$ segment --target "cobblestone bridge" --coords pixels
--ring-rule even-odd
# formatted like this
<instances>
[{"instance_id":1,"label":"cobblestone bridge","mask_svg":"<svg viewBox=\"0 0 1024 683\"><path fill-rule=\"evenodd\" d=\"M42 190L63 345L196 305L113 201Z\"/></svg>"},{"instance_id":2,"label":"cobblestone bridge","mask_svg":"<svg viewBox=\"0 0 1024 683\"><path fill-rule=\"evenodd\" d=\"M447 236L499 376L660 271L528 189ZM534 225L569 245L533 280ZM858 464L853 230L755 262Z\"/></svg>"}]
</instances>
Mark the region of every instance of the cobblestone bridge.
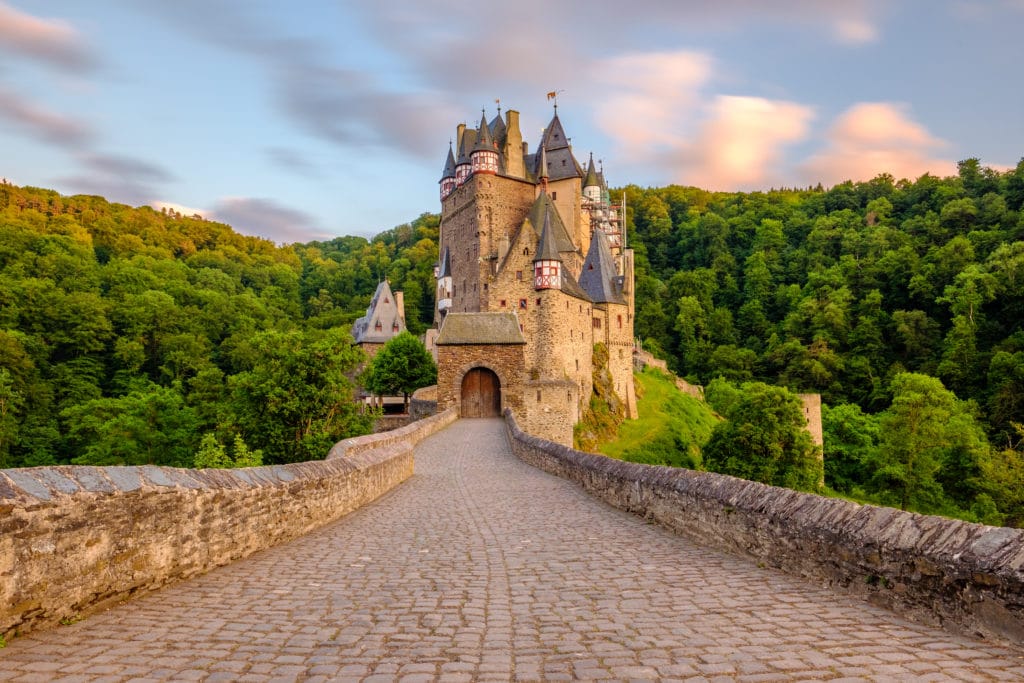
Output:
<instances>
[{"instance_id":1,"label":"cobblestone bridge","mask_svg":"<svg viewBox=\"0 0 1024 683\"><path fill-rule=\"evenodd\" d=\"M72 624L14 639L0 654L0 681L142 681L172 679L218 681L318 680L344 681L599 680L1024 680L1024 651L960 637L915 623L738 558L716 553L591 499L570 484L523 465L510 452L501 420L462 420L417 447L415 477L375 503L308 536Z\"/></svg>"}]
</instances>

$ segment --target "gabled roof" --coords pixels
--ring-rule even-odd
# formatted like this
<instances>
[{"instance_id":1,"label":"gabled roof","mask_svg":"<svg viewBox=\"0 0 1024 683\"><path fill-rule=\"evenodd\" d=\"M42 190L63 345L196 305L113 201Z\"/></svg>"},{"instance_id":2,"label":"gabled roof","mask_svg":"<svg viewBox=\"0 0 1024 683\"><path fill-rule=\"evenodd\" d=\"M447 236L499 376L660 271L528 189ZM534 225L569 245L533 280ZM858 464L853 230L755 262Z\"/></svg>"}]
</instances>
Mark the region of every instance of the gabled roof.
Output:
<instances>
[{"instance_id":1,"label":"gabled roof","mask_svg":"<svg viewBox=\"0 0 1024 683\"><path fill-rule=\"evenodd\" d=\"M574 177L583 177L583 171L573 155L567 138L558 116L557 112L543 133L535 159L534 173L539 177L541 150L545 151L549 180L554 181Z\"/></svg>"},{"instance_id":2,"label":"gabled roof","mask_svg":"<svg viewBox=\"0 0 1024 683\"><path fill-rule=\"evenodd\" d=\"M492 312L458 313L452 312L446 316L435 342L437 346L450 345L487 344L502 345L525 344L526 341L519 326L518 318L511 312Z\"/></svg>"},{"instance_id":3,"label":"gabled roof","mask_svg":"<svg viewBox=\"0 0 1024 683\"><path fill-rule=\"evenodd\" d=\"M498 114L489 124L491 134L494 141L500 145L504 143L507 137L507 127L501 116L499 108Z\"/></svg>"},{"instance_id":4,"label":"gabled roof","mask_svg":"<svg viewBox=\"0 0 1024 683\"><path fill-rule=\"evenodd\" d=\"M540 193L531 208L528 218L534 227L543 230L544 223L546 214L550 213L551 226L555 247L559 253L573 252L577 251L554 204L549 195L545 192Z\"/></svg>"},{"instance_id":5,"label":"gabled roof","mask_svg":"<svg viewBox=\"0 0 1024 683\"><path fill-rule=\"evenodd\" d=\"M551 210L545 211L543 225L535 252L534 262L541 261L562 261L557 249L551 225Z\"/></svg>"},{"instance_id":6,"label":"gabled roof","mask_svg":"<svg viewBox=\"0 0 1024 683\"><path fill-rule=\"evenodd\" d=\"M438 278L450 277L452 276L449 251L448 246L445 246L443 250L439 265L439 271Z\"/></svg>"},{"instance_id":7,"label":"gabled roof","mask_svg":"<svg viewBox=\"0 0 1024 683\"><path fill-rule=\"evenodd\" d=\"M451 144L450 145L446 161L442 174L441 180L448 178L455 178L455 161Z\"/></svg>"},{"instance_id":8,"label":"gabled roof","mask_svg":"<svg viewBox=\"0 0 1024 683\"><path fill-rule=\"evenodd\" d=\"M595 303L608 303L625 304L626 302L620 291L618 275L605 233L600 230L595 230L592 237L589 250L580 273L579 284Z\"/></svg>"},{"instance_id":9,"label":"gabled roof","mask_svg":"<svg viewBox=\"0 0 1024 683\"><path fill-rule=\"evenodd\" d=\"M352 325L352 335L356 343L385 343L398 334L406 330L405 320L398 308L396 299L387 281L380 282L371 300L365 316L358 319Z\"/></svg>"}]
</instances>

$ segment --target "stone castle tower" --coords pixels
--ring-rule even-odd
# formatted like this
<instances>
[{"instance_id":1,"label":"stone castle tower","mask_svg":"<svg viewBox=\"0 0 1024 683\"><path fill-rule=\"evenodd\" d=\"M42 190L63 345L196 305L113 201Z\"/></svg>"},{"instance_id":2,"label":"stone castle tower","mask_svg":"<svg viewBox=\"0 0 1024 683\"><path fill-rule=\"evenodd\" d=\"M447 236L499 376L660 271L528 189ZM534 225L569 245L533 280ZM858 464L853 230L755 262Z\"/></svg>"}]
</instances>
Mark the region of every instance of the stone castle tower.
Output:
<instances>
[{"instance_id":1,"label":"stone castle tower","mask_svg":"<svg viewBox=\"0 0 1024 683\"><path fill-rule=\"evenodd\" d=\"M454 148L450 146L439 187L442 205L436 305L439 410L457 404L463 417L495 414L510 406L526 431L563 444L572 444L572 429L592 396L593 344L607 344L613 388L625 404L627 417L635 417L636 403L632 374L634 302L633 252L626 247L623 207L611 203L605 179L591 157L586 170L577 162L556 109L533 154L523 140L518 112L510 110L488 122L485 114L476 129L459 124Z\"/></svg>"}]
</instances>

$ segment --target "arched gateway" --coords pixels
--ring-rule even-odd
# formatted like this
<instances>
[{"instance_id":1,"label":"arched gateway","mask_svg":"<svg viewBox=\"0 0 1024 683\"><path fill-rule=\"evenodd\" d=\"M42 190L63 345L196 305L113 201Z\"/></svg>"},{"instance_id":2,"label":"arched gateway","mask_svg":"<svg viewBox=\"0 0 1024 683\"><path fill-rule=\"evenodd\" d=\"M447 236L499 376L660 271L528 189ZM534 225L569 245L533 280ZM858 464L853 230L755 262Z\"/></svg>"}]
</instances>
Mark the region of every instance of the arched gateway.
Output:
<instances>
[{"instance_id":1,"label":"arched gateway","mask_svg":"<svg viewBox=\"0 0 1024 683\"><path fill-rule=\"evenodd\" d=\"M499 378L492 370L481 367L471 369L463 378L461 385L461 406L460 415L465 418L484 417L496 417L500 415L501 405L501 390Z\"/></svg>"}]
</instances>

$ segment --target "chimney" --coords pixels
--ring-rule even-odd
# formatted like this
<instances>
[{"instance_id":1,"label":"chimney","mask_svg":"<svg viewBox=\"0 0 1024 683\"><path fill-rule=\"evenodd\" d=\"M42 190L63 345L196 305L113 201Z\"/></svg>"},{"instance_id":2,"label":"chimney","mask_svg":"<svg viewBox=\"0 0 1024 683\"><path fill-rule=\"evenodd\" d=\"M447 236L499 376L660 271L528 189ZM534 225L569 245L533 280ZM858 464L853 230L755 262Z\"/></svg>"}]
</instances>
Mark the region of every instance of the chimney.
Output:
<instances>
[{"instance_id":1,"label":"chimney","mask_svg":"<svg viewBox=\"0 0 1024 683\"><path fill-rule=\"evenodd\" d=\"M466 127L466 123L461 123L457 125L456 146L456 154L457 156L459 151L462 147L463 137Z\"/></svg>"},{"instance_id":2,"label":"chimney","mask_svg":"<svg viewBox=\"0 0 1024 683\"><path fill-rule=\"evenodd\" d=\"M395 291L395 298L398 315L404 326L406 318L405 316L404 299L404 291Z\"/></svg>"}]
</instances>

